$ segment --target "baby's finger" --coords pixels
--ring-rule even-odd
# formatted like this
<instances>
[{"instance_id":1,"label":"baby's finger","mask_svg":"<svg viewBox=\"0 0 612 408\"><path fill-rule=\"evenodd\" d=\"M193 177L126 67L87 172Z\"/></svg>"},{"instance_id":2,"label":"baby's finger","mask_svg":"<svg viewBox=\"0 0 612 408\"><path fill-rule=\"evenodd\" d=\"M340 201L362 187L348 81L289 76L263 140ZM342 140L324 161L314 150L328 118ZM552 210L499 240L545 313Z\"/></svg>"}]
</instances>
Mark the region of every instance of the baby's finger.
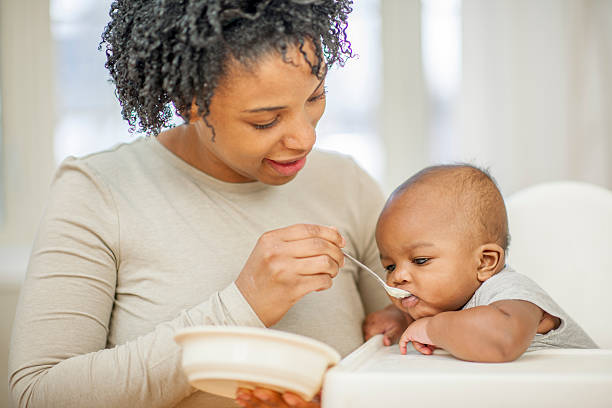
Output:
<instances>
[{"instance_id":1,"label":"baby's finger","mask_svg":"<svg viewBox=\"0 0 612 408\"><path fill-rule=\"evenodd\" d=\"M399 346L401 354L406 354L407 352L407 345L410 340L408 336L407 337L406 332L404 332L400 338L399 342Z\"/></svg>"},{"instance_id":2,"label":"baby's finger","mask_svg":"<svg viewBox=\"0 0 612 408\"><path fill-rule=\"evenodd\" d=\"M431 355L433 351L429 346L418 342L413 340L412 342L413 346L416 350L422 354L429 355Z\"/></svg>"}]
</instances>

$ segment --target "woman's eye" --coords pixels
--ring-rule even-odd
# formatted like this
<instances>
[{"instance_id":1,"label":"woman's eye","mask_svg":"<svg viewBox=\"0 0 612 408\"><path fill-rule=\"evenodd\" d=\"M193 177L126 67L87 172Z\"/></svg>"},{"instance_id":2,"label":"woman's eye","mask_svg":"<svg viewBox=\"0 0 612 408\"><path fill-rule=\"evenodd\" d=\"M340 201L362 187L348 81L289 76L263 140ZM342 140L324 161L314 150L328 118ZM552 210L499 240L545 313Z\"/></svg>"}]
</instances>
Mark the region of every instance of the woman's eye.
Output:
<instances>
[{"instance_id":1,"label":"woman's eye","mask_svg":"<svg viewBox=\"0 0 612 408\"><path fill-rule=\"evenodd\" d=\"M314 102L325 98L327 91L327 87L324 87L322 92L320 94L312 96L312 97L308 99L308 102Z\"/></svg>"},{"instance_id":2,"label":"woman's eye","mask_svg":"<svg viewBox=\"0 0 612 408\"><path fill-rule=\"evenodd\" d=\"M388 272L392 272L394 271L396 266L393 264L391 265L389 265L385 267L385 270Z\"/></svg>"},{"instance_id":3,"label":"woman's eye","mask_svg":"<svg viewBox=\"0 0 612 408\"><path fill-rule=\"evenodd\" d=\"M414 258L413 261L413 263L418 265L422 265L428 262L430 258Z\"/></svg>"},{"instance_id":4,"label":"woman's eye","mask_svg":"<svg viewBox=\"0 0 612 408\"><path fill-rule=\"evenodd\" d=\"M278 122L279 118L278 116L274 118L274 120L268 123L264 124L254 124L252 125L256 128L255 129L261 130L270 128L276 124Z\"/></svg>"}]
</instances>

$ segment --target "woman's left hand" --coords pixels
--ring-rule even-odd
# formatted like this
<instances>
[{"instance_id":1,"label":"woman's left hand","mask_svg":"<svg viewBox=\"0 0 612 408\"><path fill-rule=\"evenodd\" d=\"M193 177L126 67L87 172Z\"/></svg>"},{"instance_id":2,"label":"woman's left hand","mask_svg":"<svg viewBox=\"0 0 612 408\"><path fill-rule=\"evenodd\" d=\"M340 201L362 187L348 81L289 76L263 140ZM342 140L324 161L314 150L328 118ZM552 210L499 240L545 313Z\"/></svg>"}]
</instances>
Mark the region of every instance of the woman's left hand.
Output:
<instances>
[{"instance_id":1,"label":"woman's left hand","mask_svg":"<svg viewBox=\"0 0 612 408\"><path fill-rule=\"evenodd\" d=\"M268 389L260 388L253 390L238 388L237 395L235 400L238 405L247 408L320 408L320 393L315 396L312 401L308 402L293 393L287 392L282 394Z\"/></svg>"},{"instance_id":2,"label":"woman's left hand","mask_svg":"<svg viewBox=\"0 0 612 408\"><path fill-rule=\"evenodd\" d=\"M390 305L383 309L372 313L367 316L366 317L363 324L363 331L365 339L366 340L377 334L383 334L383 343L386 347L396 343L404 331L412 321L412 318L402 312L392 305Z\"/></svg>"}]
</instances>

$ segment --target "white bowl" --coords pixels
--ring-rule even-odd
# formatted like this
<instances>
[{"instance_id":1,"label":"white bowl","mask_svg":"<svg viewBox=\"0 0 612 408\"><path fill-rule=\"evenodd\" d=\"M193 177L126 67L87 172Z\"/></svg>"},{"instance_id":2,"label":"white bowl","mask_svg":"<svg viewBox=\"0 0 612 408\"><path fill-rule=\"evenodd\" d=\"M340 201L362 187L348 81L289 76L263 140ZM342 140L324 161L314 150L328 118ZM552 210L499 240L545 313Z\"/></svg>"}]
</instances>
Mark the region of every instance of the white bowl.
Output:
<instances>
[{"instance_id":1,"label":"white bowl","mask_svg":"<svg viewBox=\"0 0 612 408\"><path fill-rule=\"evenodd\" d=\"M183 348L182 365L191 385L203 391L235 399L237 387L253 389L257 387L268 388L279 392L290 391L309 401L319 391L325 371L340 360L340 354L329 346L319 341L299 335L270 329L228 326L200 326L179 330L174 339Z\"/></svg>"}]
</instances>

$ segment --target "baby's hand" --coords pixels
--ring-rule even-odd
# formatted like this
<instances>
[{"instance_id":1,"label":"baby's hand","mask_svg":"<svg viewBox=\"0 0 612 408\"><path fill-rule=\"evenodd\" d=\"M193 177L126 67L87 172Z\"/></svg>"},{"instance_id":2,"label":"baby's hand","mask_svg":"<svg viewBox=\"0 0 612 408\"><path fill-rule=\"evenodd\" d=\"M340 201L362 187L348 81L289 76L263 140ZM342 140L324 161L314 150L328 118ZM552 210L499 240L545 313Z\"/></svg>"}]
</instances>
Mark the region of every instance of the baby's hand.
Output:
<instances>
[{"instance_id":1,"label":"baby's hand","mask_svg":"<svg viewBox=\"0 0 612 408\"><path fill-rule=\"evenodd\" d=\"M391 305L390 305L384 309L369 314L364 321L363 326L365 341L377 334L383 334L383 343L385 346L389 346L397 341L400 335L407 325L407 317L400 311Z\"/></svg>"},{"instance_id":2,"label":"baby's hand","mask_svg":"<svg viewBox=\"0 0 612 408\"><path fill-rule=\"evenodd\" d=\"M433 344L427 333L427 327L432 317L426 317L417 320L410 324L401 337L399 341L399 345L401 354L406 354L407 350L407 343L412 342L414 348L421 353L428 355L432 354L436 347Z\"/></svg>"}]
</instances>

